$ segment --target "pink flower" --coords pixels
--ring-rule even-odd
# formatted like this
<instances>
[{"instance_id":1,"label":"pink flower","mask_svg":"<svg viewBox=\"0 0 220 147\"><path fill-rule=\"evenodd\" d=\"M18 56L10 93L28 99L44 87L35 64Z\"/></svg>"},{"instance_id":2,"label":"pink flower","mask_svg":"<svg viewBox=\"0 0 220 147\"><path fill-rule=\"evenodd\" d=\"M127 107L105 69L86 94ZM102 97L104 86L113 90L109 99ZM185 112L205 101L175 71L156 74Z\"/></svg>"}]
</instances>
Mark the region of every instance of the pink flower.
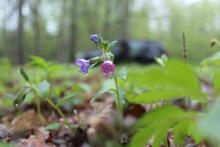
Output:
<instances>
[{"instance_id":1,"label":"pink flower","mask_svg":"<svg viewBox=\"0 0 220 147\"><path fill-rule=\"evenodd\" d=\"M115 66L112 62L111 60L107 60L103 62L100 66L101 73L102 73L104 77L108 77L112 75L113 75L113 74L115 71Z\"/></svg>"}]
</instances>

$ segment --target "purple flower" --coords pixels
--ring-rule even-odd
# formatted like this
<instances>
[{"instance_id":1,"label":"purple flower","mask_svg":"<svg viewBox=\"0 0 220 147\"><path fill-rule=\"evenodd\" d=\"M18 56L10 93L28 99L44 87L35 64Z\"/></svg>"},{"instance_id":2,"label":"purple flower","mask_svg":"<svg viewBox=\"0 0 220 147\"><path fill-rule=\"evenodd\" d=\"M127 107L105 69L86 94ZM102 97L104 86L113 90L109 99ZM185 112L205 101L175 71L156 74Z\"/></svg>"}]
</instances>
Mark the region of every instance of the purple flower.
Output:
<instances>
[{"instance_id":1,"label":"purple flower","mask_svg":"<svg viewBox=\"0 0 220 147\"><path fill-rule=\"evenodd\" d=\"M103 76L108 77L112 75L113 74L115 70L115 66L112 62L111 60L107 60L103 62L100 66L101 74L102 72Z\"/></svg>"},{"instance_id":2,"label":"purple flower","mask_svg":"<svg viewBox=\"0 0 220 147\"><path fill-rule=\"evenodd\" d=\"M87 74L89 69L89 67L90 65L88 60L82 59L76 59L75 64L79 66L80 66L80 70L83 74Z\"/></svg>"},{"instance_id":3,"label":"purple flower","mask_svg":"<svg viewBox=\"0 0 220 147\"><path fill-rule=\"evenodd\" d=\"M97 34L93 34L90 36L90 40L97 44L98 43L100 39L98 35Z\"/></svg>"}]
</instances>

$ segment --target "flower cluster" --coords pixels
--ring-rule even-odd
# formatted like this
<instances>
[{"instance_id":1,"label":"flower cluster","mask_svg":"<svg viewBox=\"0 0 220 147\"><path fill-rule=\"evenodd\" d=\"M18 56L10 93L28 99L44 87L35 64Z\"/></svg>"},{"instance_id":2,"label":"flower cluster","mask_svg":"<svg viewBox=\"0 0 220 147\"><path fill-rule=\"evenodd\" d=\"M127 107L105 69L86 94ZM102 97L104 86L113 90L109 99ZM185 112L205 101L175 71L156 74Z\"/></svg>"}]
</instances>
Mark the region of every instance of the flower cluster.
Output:
<instances>
[{"instance_id":1,"label":"flower cluster","mask_svg":"<svg viewBox=\"0 0 220 147\"><path fill-rule=\"evenodd\" d=\"M117 41L110 42L110 43L102 39L99 35L95 34L94 34L90 36L90 40L96 44L99 48L103 50L103 54L101 56L95 57L91 59L88 60L79 58L80 59L76 59L75 64L79 66L80 68L80 72L84 73L82 74L87 74L90 68L94 68L95 67L100 66L100 70L103 76L105 77L109 77L113 75L115 71L115 66L112 60L113 60L114 56L112 59L113 53L112 55L111 51L113 47L116 42Z\"/></svg>"}]
</instances>

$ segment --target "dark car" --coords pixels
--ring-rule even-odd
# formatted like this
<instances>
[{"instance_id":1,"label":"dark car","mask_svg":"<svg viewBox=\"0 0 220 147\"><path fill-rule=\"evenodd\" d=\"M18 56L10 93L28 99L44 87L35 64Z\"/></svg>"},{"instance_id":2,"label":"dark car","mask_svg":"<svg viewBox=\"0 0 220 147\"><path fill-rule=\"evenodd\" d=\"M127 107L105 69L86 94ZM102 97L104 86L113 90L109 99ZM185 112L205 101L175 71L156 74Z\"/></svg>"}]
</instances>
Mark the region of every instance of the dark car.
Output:
<instances>
[{"instance_id":1,"label":"dark car","mask_svg":"<svg viewBox=\"0 0 220 147\"><path fill-rule=\"evenodd\" d=\"M163 54L166 54L164 47L158 42L154 41L133 40L132 40L120 40L114 48L113 47L112 53L113 53L115 57L114 62L117 64L129 62L134 62L147 64L151 63L155 61L155 57L159 57ZM83 58L88 59L92 58L96 56L101 55L101 50L93 50L95 51L90 51L84 54L83 57Z\"/></svg>"}]
</instances>

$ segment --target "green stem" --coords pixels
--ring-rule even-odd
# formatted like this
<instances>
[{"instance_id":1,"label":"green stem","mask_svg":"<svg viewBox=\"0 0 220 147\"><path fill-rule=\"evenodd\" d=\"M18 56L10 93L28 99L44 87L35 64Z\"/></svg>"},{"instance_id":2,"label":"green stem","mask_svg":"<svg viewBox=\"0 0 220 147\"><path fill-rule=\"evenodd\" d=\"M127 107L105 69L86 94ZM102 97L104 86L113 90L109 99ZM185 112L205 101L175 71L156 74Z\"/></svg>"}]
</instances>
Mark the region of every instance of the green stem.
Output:
<instances>
[{"instance_id":1,"label":"green stem","mask_svg":"<svg viewBox=\"0 0 220 147\"><path fill-rule=\"evenodd\" d=\"M42 116L40 105L40 99L36 94L37 100L36 98L37 111L38 115L41 116Z\"/></svg>"},{"instance_id":2,"label":"green stem","mask_svg":"<svg viewBox=\"0 0 220 147\"><path fill-rule=\"evenodd\" d=\"M65 125L69 127L68 128L72 130L72 128L64 114L57 105L56 105L48 98L46 98L47 102L53 107L64 120Z\"/></svg>"},{"instance_id":3,"label":"green stem","mask_svg":"<svg viewBox=\"0 0 220 147\"><path fill-rule=\"evenodd\" d=\"M40 96L39 98L38 93L36 90L33 86L31 82L29 82L30 86L34 93L34 94L37 98L35 101L37 107L37 111L38 115L40 118L40 120L41 118L44 123L45 121L45 120L41 112L40 102L41 104L40 100Z\"/></svg>"},{"instance_id":4,"label":"green stem","mask_svg":"<svg viewBox=\"0 0 220 147\"><path fill-rule=\"evenodd\" d=\"M118 76L114 75L114 78L116 90L116 99L115 100L116 106L119 112L122 112L122 109L120 99L119 90L117 77Z\"/></svg>"}]
</instances>

